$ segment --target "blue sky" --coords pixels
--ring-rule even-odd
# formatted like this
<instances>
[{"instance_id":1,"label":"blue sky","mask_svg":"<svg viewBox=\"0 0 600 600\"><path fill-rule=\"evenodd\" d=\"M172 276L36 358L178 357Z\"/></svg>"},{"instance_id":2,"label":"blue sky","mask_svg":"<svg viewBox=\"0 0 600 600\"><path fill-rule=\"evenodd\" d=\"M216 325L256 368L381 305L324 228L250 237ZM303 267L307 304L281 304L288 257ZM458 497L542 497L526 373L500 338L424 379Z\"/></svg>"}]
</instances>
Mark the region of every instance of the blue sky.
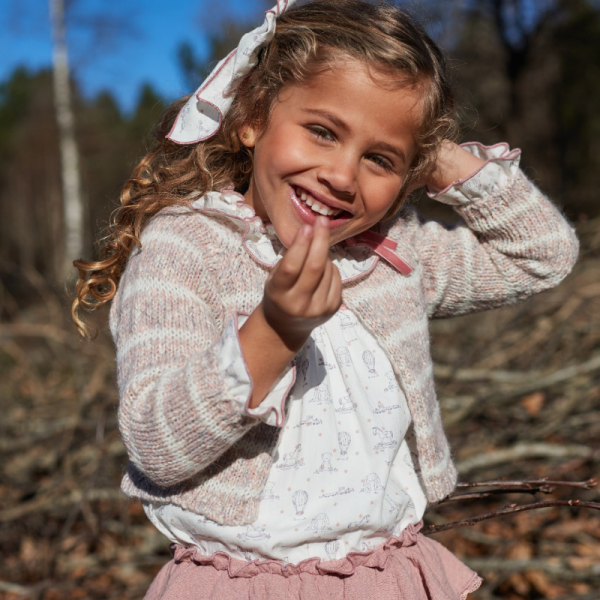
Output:
<instances>
[{"instance_id":1,"label":"blue sky","mask_svg":"<svg viewBox=\"0 0 600 600\"><path fill-rule=\"evenodd\" d=\"M220 21L230 16L260 24L265 6L264 0L73 0L70 12L69 48L73 72L84 94L92 96L104 88L114 92L124 110L129 110L134 106L141 83L150 82L161 96L169 101L192 90L186 89L177 64L177 48L182 41L190 41L199 55L207 51L206 38L211 29L218 26ZM0 80L6 79L18 65L34 69L50 66L52 50L48 8L48 0L0 0ZM93 32L99 29L104 33L98 39Z\"/></svg>"}]
</instances>

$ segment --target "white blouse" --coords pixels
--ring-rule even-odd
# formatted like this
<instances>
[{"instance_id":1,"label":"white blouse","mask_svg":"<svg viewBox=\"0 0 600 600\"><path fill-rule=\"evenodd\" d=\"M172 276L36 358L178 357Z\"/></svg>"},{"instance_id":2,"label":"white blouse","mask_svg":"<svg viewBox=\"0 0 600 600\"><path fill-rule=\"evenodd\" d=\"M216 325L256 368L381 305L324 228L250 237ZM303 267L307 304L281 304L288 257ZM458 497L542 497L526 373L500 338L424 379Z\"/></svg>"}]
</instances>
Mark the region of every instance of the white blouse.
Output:
<instances>
[{"instance_id":1,"label":"white blouse","mask_svg":"<svg viewBox=\"0 0 600 600\"><path fill-rule=\"evenodd\" d=\"M144 507L149 519L170 541L198 549L205 555L220 551L244 560L277 559L295 564L308 558L339 559L351 552L365 552L422 520L427 502L419 477L408 405L388 359L372 335L362 327L353 313L343 306L333 318L314 330L294 362L296 369L286 369L258 408L247 407L252 384L242 355L237 331L246 317L238 315L228 323L219 343L219 361L225 379L241 410L272 425L283 426L271 471L262 494L257 521L244 526L224 526L172 504L145 502ZM244 229L244 246L260 263L272 265L282 258L283 249L271 226L263 227L238 194L208 194L194 203L195 207L229 217ZM466 203L493 188L504 186L518 168L518 153L501 144L487 149L475 143L466 149L488 160L482 170L439 193L447 203ZM371 270L379 259L366 249L332 247L330 257L346 281Z\"/></svg>"},{"instance_id":2,"label":"white blouse","mask_svg":"<svg viewBox=\"0 0 600 600\"><path fill-rule=\"evenodd\" d=\"M351 551L365 551L401 532L408 524L420 522L426 506L426 499L419 482L406 438L411 419L405 398L398 385L389 362L375 340L359 323L349 310L340 310L332 319L314 331L296 360L298 375L288 401L287 417L268 479L263 492L257 521L245 526L223 526L174 505L146 503L145 510L155 526L173 542L196 547L207 556L219 550L245 560L274 558L294 563L313 557L329 559L341 558Z\"/></svg>"}]
</instances>

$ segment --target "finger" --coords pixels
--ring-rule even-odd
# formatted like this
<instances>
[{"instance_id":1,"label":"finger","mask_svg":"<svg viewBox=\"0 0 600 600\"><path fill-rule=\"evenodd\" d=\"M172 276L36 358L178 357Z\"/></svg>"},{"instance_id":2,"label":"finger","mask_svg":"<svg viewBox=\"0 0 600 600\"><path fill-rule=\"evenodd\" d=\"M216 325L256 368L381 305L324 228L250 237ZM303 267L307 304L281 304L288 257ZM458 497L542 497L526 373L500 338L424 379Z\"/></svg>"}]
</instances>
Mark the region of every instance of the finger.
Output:
<instances>
[{"instance_id":1,"label":"finger","mask_svg":"<svg viewBox=\"0 0 600 600\"><path fill-rule=\"evenodd\" d=\"M334 274L335 267L331 261L332 260L327 259L323 271L323 273L318 285L311 296L311 312L314 312L314 316L321 316L329 311L328 297Z\"/></svg>"},{"instance_id":2,"label":"finger","mask_svg":"<svg viewBox=\"0 0 600 600\"><path fill-rule=\"evenodd\" d=\"M273 283L284 288L291 288L299 277L309 252L313 235L313 228L308 225L304 225L298 231L292 243L286 252L282 260L278 263L273 271L272 278Z\"/></svg>"},{"instance_id":3,"label":"finger","mask_svg":"<svg viewBox=\"0 0 600 600\"><path fill-rule=\"evenodd\" d=\"M333 271L331 281L328 292L327 305L337 312L342 303L342 284L341 275L337 266L332 263Z\"/></svg>"},{"instance_id":4,"label":"finger","mask_svg":"<svg viewBox=\"0 0 600 600\"><path fill-rule=\"evenodd\" d=\"M318 287L313 296L315 300L315 307L317 302L322 314L332 314L336 312L341 303L341 278L338 270L331 260L328 260L326 265L324 274L320 282Z\"/></svg>"},{"instance_id":5,"label":"finger","mask_svg":"<svg viewBox=\"0 0 600 600\"><path fill-rule=\"evenodd\" d=\"M329 230L329 223L327 217L319 217L316 222L313 229L313 235L309 250L299 275L295 286L300 291L304 293L312 293L316 290L323 275L326 263L328 259L330 235Z\"/></svg>"}]
</instances>

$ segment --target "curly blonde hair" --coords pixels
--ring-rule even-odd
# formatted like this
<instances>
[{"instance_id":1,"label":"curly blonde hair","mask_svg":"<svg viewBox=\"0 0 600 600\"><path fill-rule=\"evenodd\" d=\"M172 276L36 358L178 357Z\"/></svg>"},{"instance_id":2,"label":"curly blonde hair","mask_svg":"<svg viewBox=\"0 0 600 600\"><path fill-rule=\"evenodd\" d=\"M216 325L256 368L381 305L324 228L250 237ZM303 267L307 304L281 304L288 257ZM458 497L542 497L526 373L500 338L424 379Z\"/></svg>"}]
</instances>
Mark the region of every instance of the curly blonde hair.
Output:
<instances>
[{"instance_id":1,"label":"curly blonde hair","mask_svg":"<svg viewBox=\"0 0 600 600\"><path fill-rule=\"evenodd\" d=\"M422 96L422 118L415 134L417 152L397 199L386 216L391 217L399 209L411 184L432 169L440 142L455 135L454 103L445 60L440 50L424 31L407 13L387 4L373 4L360 0L315 0L305 5L292 8L278 18L276 32L271 42L260 50L257 65L247 76L236 91L233 103L218 132L207 140L190 145L179 145L166 138L178 113L189 97L182 98L167 109L156 130L156 143L134 170L121 192L120 203L97 261L75 260L74 264L79 273L72 309L73 318L82 335L89 337L88 329L80 316L80 309L90 311L112 299L133 246L141 246L140 233L145 223L162 209L171 205L188 203L191 194L198 195L233 184L237 192L244 193L249 185L253 162L252 150L241 144L237 134L244 125L251 125L259 132L266 130L271 112L282 89L287 85L307 83L315 74L332 67L333 62L338 58L359 60L395 86L419 86Z\"/></svg>"}]
</instances>

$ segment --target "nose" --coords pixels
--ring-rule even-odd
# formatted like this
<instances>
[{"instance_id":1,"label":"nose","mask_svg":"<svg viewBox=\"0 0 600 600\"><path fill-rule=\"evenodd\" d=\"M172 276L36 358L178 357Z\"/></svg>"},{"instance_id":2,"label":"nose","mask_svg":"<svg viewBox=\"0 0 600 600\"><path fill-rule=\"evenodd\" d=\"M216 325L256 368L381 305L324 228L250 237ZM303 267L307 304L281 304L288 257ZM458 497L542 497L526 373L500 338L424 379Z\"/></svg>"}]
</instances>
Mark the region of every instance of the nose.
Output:
<instances>
[{"instance_id":1,"label":"nose","mask_svg":"<svg viewBox=\"0 0 600 600\"><path fill-rule=\"evenodd\" d=\"M319 169L317 175L319 182L330 188L333 192L337 192L348 196L356 194L357 188L358 162L350 152L335 152L328 156Z\"/></svg>"}]
</instances>

